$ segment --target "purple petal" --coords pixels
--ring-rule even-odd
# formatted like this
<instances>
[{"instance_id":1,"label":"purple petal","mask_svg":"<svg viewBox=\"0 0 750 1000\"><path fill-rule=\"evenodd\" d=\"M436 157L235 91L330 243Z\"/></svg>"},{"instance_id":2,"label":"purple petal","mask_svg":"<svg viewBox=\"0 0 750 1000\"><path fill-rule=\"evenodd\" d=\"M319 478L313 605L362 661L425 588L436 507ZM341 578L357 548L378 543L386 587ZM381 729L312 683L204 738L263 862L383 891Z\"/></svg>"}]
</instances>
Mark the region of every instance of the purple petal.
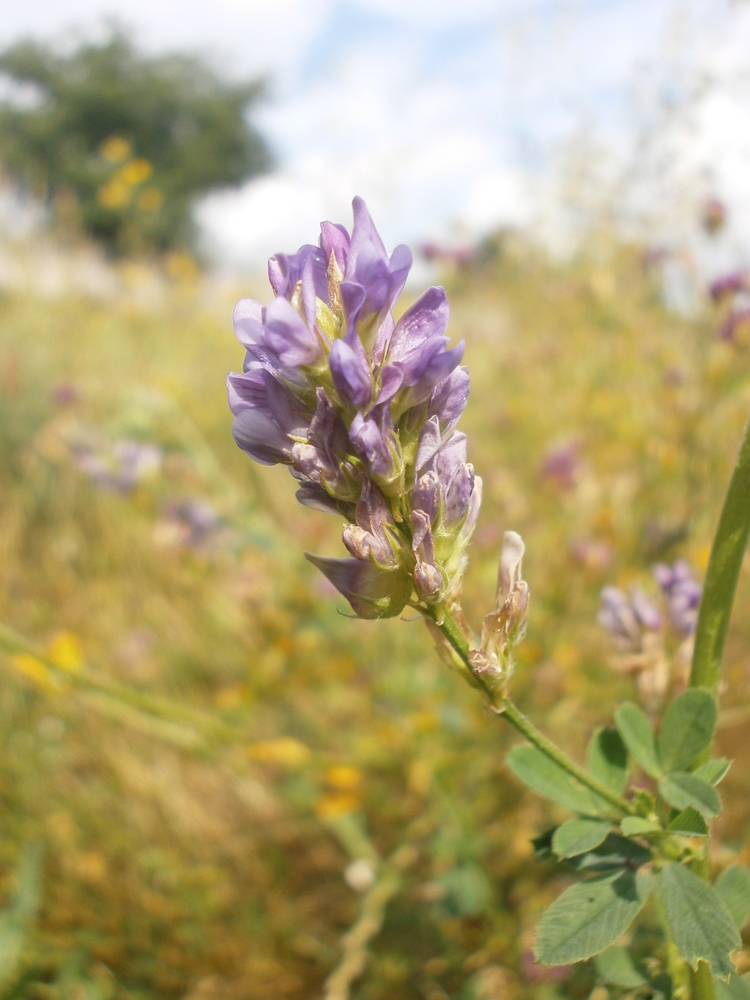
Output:
<instances>
[{"instance_id":1,"label":"purple petal","mask_svg":"<svg viewBox=\"0 0 750 1000\"><path fill-rule=\"evenodd\" d=\"M401 387L403 382L403 373L399 367L390 365L386 365L380 372L380 377L381 387L377 399L377 404L380 405L384 404L393 398Z\"/></svg>"},{"instance_id":2,"label":"purple petal","mask_svg":"<svg viewBox=\"0 0 750 1000\"><path fill-rule=\"evenodd\" d=\"M465 464L457 470L445 492L445 523L450 526L461 520L467 513L471 496L474 488L475 477L473 466Z\"/></svg>"},{"instance_id":3,"label":"purple petal","mask_svg":"<svg viewBox=\"0 0 750 1000\"><path fill-rule=\"evenodd\" d=\"M343 281L340 286L340 293L344 314L347 324L347 340L351 341L357 337L356 325L365 303L366 297L366 290L361 284L351 281Z\"/></svg>"},{"instance_id":4,"label":"purple petal","mask_svg":"<svg viewBox=\"0 0 750 1000\"><path fill-rule=\"evenodd\" d=\"M389 358L390 362L405 360L418 351L426 341L435 338L442 338L445 334L449 319L450 311L445 291L442 287L431 287L406 311L396 325L389 345Z\"/></svg>"},{"instance_id":5,"label":"purple petal","mask_svg":"<svg viewBox=\"0 0 750 1000\"><path fill-rule=\"evenodd\" d=\"M420 435L415 462L415 468L418 475L432 459L436 455L441 443L441 436L439 422L437 417L432 417L425 424Z\"/></svg>"},{"instance_id":6,"label":"purple petal","mask_svg":"<svg viewBox=\"0 0 750 1000\"><path fill-rule=\"evenodd\" d=\"M359 412L351 423L350 437L360 455L368 465L371 472L376 475L386 475L391 471L392 463L392 456L386 439L377 423L373 419L364 419Z\"/></svg>"},{"instance_id":7,"label":"purple petal","mask_svg":"<svg viewBox=\"0 0 750 1000\"><path fill-rule=\"evenodd\" d=\"M319 248L312 245L303 245L297 253L288 255L282 253L274 255L269 261L268 268L269 279L276 296L290 300L298 283L302 280L303 274L308 261L312 260L312 268L316 293L323 301L328 302L326 267L327 261Z\"/></svg>"},{"instance_id":8,"label":"purple petal","mask_svg":"<svg viewBox=\"0 0 750 1000\"><path fill-rule=\"evenodd\" d=\"M321 358L322 350L315 334L310 331L293 307L284 298L276 298L267 308L263 342L268 349L274 352L283 365L294 367L313 364Z\"/></svg>"},{"instance_id":9,"label":"purple petal","mask_svg":"<svg viewBox=\"0 0 750 1000\"><path fill-rule=\"evenodd\" d=\"M260 409L251 408L241 411L235 418L232 429L233 436L238 446L259 463L269 465L280 463L291 464L292 442L268 413Z\"/></svg>"},{"instance_id":10,"label":"purple petal","mask_svg":"<svg viewBox=\"0 0 750 1000\"><path fill-rule=\"evenodd\" d=\"M265 315L265 308L259 303L249 298L238 301L233 311L233 323L236 336L240 343L248 349L262 342Z\"/></svg>"},{"instance_id":11,"label":"purple petal","mask_svg":"<svg viewBox=\"0 0 750 1000\"><path fill-rule=\"evenodd\" d=\"M428 417L437 416L443 432L452 429L466 406L470 388L470 382L467 367L459 367L437 385L430 396L427 412Z\"/></svg>"},{"instance_id":12,"label":"purple petal","mask_svg":"<svg viewBox=\"0 0 750 1000\"><path fill-rule=\"evenodd\" d=\"M417 481L412 494L412 508L422 510L432 522L437 514L440 498L440 483L437 473L433 471L429 471Z\"/></svg>"},{"instance_id":13,"label":"purple petal","mask_svg":"<svg viewBox=\"0 0 750 1000\"><path fill-rule=\"evenodd\" d=\"M363 407L370 403L372 396L372 383L370 371L364 355L364 350L359 343L353 348L343 340L339 339L334 342L331 348L329 356L329 364L334 385L341 396L357 407Z\"/></svg>"},{"instance_id":14,"label":"purple petal","mask_svg":"<svg viewBox=\"0 0 750 1000\"><path fill-rule=\"evenodd\" d=\"M402 569L383 570L372 563L353 558L349 559L333 559L305 553L305 557L318 568L350 603L356 615L365 619L394 617L402 612L410 596L412 583Z\"/></svg>"},{"instance_id":15,"label":"purple petal","mask_svg":"<svg viewBox=\"0 0 750 1000\"><path fill-rule=\"evenodd\" d=\"M339 271L342 275L345 273L350 244L350 235L342 225L324 221L321 225L320 245L327 265L329 264L333 253Z\"/></svg>"},{"instance_id":16,"label":"purple petal","mask_svg":"<svg viewBox=\"0 0 750 1000\"><path fill-rule=\"evenodd\" d=\"M453 432L450 436L440 447L434 465L441 482L447 486L461 468L465 466L467 455L467 442L466 435L461 432Z\"/></svg>"},{"instance_id":17,"label":"purple petal","mask_svg":"<svg viewBox=\"0 0 750 1000\"><path fill-rule=\"evenodd\" d=\"M646 629L654 631L658 631L662 626L662 616L643 591L638 588L633 588L631 592L631 607L639 623Z\"/></svg>"}]
</instances>

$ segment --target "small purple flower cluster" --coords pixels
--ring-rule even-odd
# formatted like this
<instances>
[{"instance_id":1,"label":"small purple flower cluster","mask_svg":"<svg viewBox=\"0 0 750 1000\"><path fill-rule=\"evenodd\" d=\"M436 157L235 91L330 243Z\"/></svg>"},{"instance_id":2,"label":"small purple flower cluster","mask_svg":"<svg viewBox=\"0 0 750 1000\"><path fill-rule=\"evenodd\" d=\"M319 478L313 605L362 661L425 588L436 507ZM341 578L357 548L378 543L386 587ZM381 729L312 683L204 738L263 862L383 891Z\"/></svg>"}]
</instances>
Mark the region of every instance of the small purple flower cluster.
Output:
<instances>
[{"instance_id":1,"label":"small purple flower cluster","mask_svg":"<svg viewBox=\"0 0 750 1000\"><path fill-rule=\"evenodd\" d=\"M126 439L117 440L112 443L83 439L70 444L70 448L76 464L99 488L124 494L132 492L145 480L150 478L159 471L163 458L162 450L157 445Z\"/></svg>"},{"instance_id":2,"label":"small purple flower cluster","mask_svg":"<svg viewBox=\"0 0 750 1000\"><path fill-rule=\"evenodd\" d=\"M617 587L608 586L603 589L601 595L602 608L597 620L624 651L635 652L642 648L644 632L659 632L663 626L662 615L640 588L633 588L629 595ZM702 591L702 587L694 578L689 564L684 560L678 560L670 566L665 564L656 564L653 568L653 575L666 598L670 622L676 633L683 638L689 638L695 630Z\"/></svg>"},{"instance_id":3,"label":"small purple flower cluster","mask_svg":"<svg viewBox=\"0 0 750 1000\"><path fill-rule=\"evenodd\" d=\"M395 323L392 310L403 288L413 259L408 248L399 245L389 257L362 200L355 197L353 233L334 223L323 222L318 246L304 245L295 255L276 254L269 262L269 277L276 298L266 307L250 299L239 301L234 314L235 332L247 351L243 372L228 377L229 403L235 418L233 432L238 445L260 464L287 464L299 484L297 499L306 506L343 515L347 522L342 537L351 559L308 557L350 602L356 614L363 618L394 617L408 605L421 607L443 601L458 588L465 564L465 547L476 520L481 497L481 482L466 459L466 437L454 429L468 399L469 377L461 362L464 343L448 348L448 302L443 288L431 287Z\"/></svg>"}]
</instances>

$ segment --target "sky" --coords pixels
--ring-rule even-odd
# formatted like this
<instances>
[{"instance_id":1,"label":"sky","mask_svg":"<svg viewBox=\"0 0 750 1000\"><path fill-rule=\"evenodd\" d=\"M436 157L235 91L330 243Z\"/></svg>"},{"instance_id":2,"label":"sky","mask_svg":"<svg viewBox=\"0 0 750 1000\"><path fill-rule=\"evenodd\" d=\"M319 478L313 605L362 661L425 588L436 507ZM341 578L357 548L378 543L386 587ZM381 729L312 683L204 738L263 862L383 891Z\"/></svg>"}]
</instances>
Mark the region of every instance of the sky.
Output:
<instances>
[{"instance_id":1,"label":"sky","mask_svg":"<svg viewBox=\"0 0 750 1000\"><path fill-rule=\"evenodd\" d=\"M742 0L210 0L25 0L24 4L4 5L0 18L0 46L30 36L71 45L77 36L103 33L112 19L133 30L137 41L149 51L196 50L228 77L266 79L266 97L253 116L275 155L279 169L236 190L209 197L198 209L207 245L221 258L255 268L271 253L314 240L321 218L349 222L352 195L364 196L388 244L433 240L452 245L469 243L502 226L563 226L564 179L574 174L612 198L627 185L621 204L671 206L673 220L663 219L664 239L677 238L677 191L689 198L718 193L739 206L732 253L746 252L738 231L750 222L750 138L750 92L742 71L750 47L750 5Z\"/></svg>"}]
</instances>

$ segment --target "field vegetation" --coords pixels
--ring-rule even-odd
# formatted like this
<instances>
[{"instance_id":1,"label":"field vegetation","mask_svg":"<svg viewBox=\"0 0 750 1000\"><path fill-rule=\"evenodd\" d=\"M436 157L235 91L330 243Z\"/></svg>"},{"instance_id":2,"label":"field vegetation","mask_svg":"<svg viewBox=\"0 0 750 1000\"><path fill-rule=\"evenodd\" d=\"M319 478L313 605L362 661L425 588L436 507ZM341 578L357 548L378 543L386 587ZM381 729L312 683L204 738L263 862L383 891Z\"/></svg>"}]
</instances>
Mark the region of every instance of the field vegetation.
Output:
<instances>
[{"instance_id":1,"label":"field vegetation","mask_svg":"<svg viewBox=\"0 0 750 1000\"><path fill-rule=\"evenodd\" d=\"M303 558L303 550L339 555L339 521L298 506L287 470L255 468L232 442L223 378L242 363L229 321L234 297L266 294L262 285L217 291L190 269L162 281L159 299L145 303L125 292L97 300L73 293L53 300L7 290L0 301L0 622L29 642L5 635L0 698L0 979L4 997L32 1000L309 1000L506 1000L605 997L592 964L545 971L531 957L534 922L567 881L560 868L533 858L532 839L566 814L523 788L503 763L515 736L439 659L419 621L360 622ZM443 275L452 305L451 336L464 339L473 389L462 425L486 489L467 579L465 607L476 627L492 603L503 530L522 533L532 597L527 639L520 648L512 689L525 711L580 761L589 734L623 697L644 700L596 619L603 585L640 586L656 600L651 564L685 558L700 579L750 403L750 347L740 329L732 342L717 338L714 306L688 320L663 308L659 273L640 250L601 232L569 263L554 263L515 234L500 236L485 257ZM750 586L743 576L728 646L717 751L737 760L721 787L725 807L713 859L750 861L750 750L746 738L750 676ZM371 921L369 956L346 931ZM648 915L632 948L650 951ZM677 655L669 683L675 691L685 682Z\"/></svg>"}]
</instances>

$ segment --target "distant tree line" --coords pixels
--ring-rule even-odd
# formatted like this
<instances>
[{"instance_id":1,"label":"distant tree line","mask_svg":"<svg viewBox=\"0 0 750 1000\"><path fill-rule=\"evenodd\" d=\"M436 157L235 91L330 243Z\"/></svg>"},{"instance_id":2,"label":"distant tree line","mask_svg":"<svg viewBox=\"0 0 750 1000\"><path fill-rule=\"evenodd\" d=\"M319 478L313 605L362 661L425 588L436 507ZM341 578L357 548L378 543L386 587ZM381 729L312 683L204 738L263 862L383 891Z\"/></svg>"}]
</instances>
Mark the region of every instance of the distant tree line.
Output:
<instances>
[{"instance_id":1,"label":"distant tree line","mask_svg":"<svg viewBox=\"0 0 750 1000\"><path fill-rule=\"evenodd\" d=\"M0 103L0 163L6 174L20 182L28 192L45 200L57 217L75 222L114 253L127 253L192 247L196 236L191 210L198 197L212 190L239 183L271 168L269 150L247 115L261 93L260 83L231 84L221 79L199 58L182 55L149 58L139 53L128 36L117 30L102 44L84 43L69 55L60 55L53 48L30 41L21 42L0 54L0 73L12 82L11 97ZM13 90L25 99L13 99Z\"/></svg>"}]
</instances>

